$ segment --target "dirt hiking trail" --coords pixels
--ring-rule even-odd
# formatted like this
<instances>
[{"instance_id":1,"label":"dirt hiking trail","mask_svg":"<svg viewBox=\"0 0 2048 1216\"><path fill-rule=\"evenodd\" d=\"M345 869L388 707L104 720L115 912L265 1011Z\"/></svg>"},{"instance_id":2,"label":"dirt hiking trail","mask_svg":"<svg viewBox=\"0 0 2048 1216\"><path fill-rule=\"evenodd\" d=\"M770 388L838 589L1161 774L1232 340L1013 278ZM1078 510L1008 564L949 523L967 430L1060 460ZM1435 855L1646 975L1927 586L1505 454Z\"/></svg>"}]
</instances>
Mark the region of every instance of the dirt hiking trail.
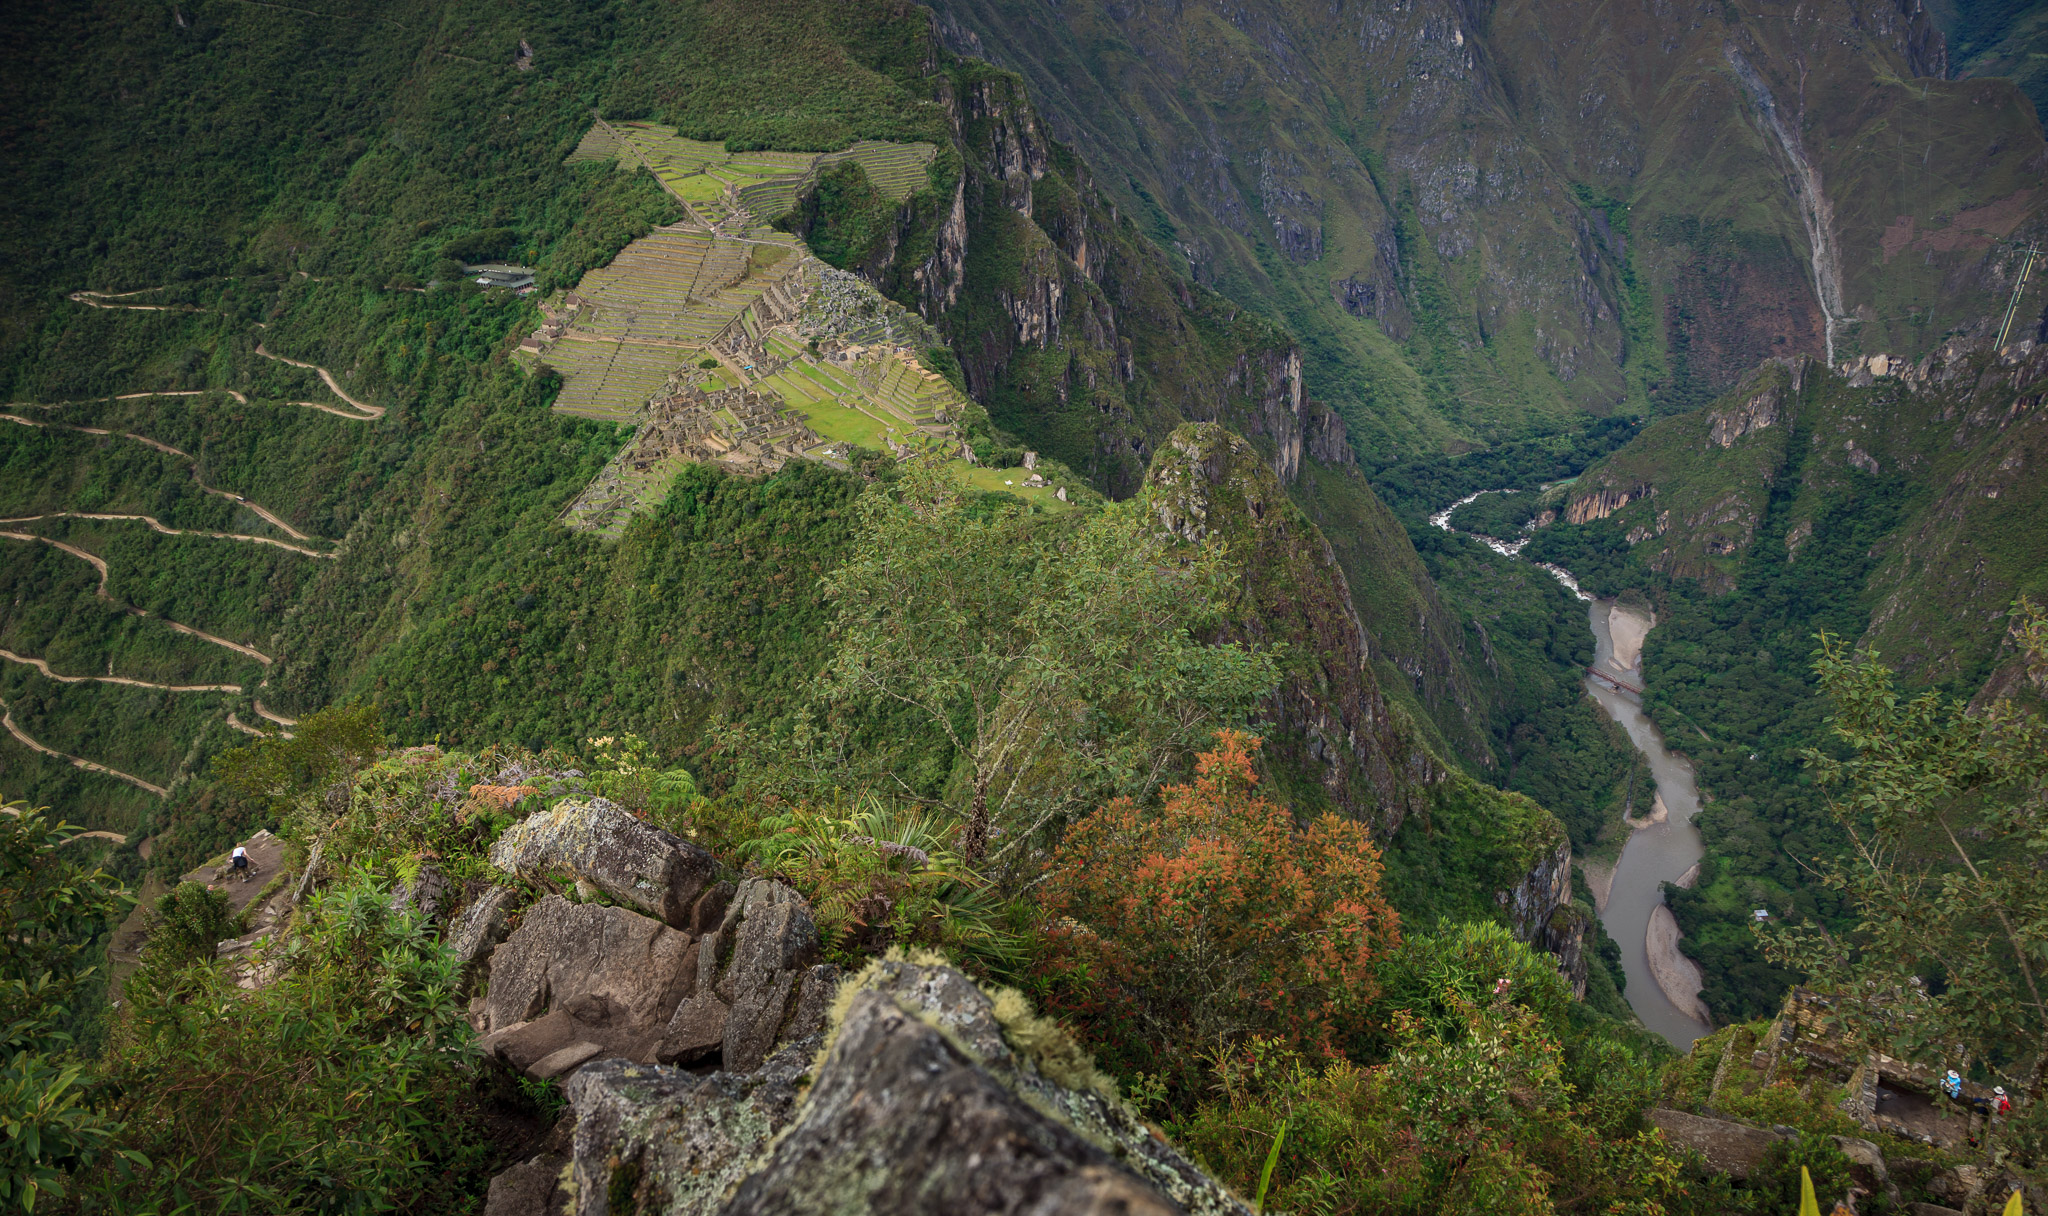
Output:
<instances>
[{"instance_id":1,"label":"dirt hiking trail","mask_svg":"<svg viewBox=\"0 0 2048 1216\"><path fill-rule=\"evenodd\" d=\"M293 402L292 404L309 406L359 421L367 421L381 418L387 413L386 409L355 399L346 392L332 373L323 367L310 363L295 360L269 352L260 341L255 350L258 355L292 366L316 372L329 389L339 398L363 413L355 415L309 402Z\"/></svg>"},{"instance_id":2,"label":"dirt hiking trail","mask_svg":"<svg viewBox=\"0 0 2048 1216\"><path fill-rule=\"evenodd\" d=\"M193 483L211 494L250 509L272 527L296 540L312 540L310 536L285 521L229 489L216 489L199 478L199 457L142 434L134 434L125 430L107 430L102 426L75 426L69 422L41 422L15 414L0 414L0 419L26 426L42 426L51 430L75 430L81 434L101 434L123 438L144 444L193 465ZM225 532L206 532L211 536L225 536ZM159 524L155 525L162 532L169 529ZM322 557L318 552L310 557Z\"/></svg>"},{"instance_id":3,"label":"dirt hiking trail","mask_svg":"<svg viewBox=\"0 0 2048 1216\"><path fill-rule=\"evenodd\" d=\"M0 700L0 724L12 737L25 746L39 753L63 760L80 769L104 774L126 782L161 798L168 796L168 790L136 776L47 747L26 734L12 721L11 710L4 700Z\"/></svg>"},{"instance_id":4,"label":"dirt hiking trail","mask_svg":"<svg viewBox=\"0 0 2048 1216\"><path fill-rule=\"evenodd\" d=\"M5 648L0 648L0 658L37 668L46 678L63 683L81 683L94 682L153 689L170 692L223 692L240 694L243 686L236 684L212 684L172 685L115 676L71 676L55 672L46 660L17 654Z\"/></svg>"},{"instance_id":5,"label":"dirt hiking trail","mask_svg":"<svg viewBox=\"0 0 2048 1216\"><path fill-rule=\"evenodd\" d=\"M124 611L134 616L158 620L175 630L236 652L267 665L274 663L272 658L254 648L222 638L133 606L124 606ZM115 602L107 590L108 564L98 556L63 542L31 533L0 531L0 538L47 544L91 564L99 572L100 580L96 592L97 597L110 603Z\"/></svg>"}]
</instances>

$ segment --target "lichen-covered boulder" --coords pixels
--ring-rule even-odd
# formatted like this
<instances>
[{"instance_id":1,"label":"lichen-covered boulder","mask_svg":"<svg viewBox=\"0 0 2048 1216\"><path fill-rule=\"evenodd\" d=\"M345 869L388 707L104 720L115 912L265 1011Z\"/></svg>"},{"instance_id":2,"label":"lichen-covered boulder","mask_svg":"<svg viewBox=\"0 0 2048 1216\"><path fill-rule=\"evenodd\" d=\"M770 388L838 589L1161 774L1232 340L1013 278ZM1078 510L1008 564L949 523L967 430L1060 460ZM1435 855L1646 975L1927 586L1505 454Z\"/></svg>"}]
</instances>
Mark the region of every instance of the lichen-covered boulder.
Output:
<instances>
[{"instance_id":1,"label":"lichen-covered boulder","mask_svg":"<svg viewBox=\"0 0 2048 1216\"><path fill-rule=\"evenodd\" d=\"M724 1069L734 1072L750 1071L765 1061L797 1005L803 974L816 962L820 940L807 902L795 890L776 880L750 879L743 883L728 909L716 939L707 938L707 948L731 942L730 954L715 985L716 995L728 1004L722 1044Z\"/></svg>"},{"instance_id":2,"label":"lichen-covered boulder","mask_svg":"<svg viewBox=\"0 0 2048 1216\"><path fill-rule=\"evenodd\" d=\"M576 1071L564 1088L576 1116L574 1162L575 1216L609 1216L611 1195L633 1196L626 1212L703 1213L717 1212L728 1191L756 1166L772 1136L787 1124L796 1105L799 1084L823 1041L817 1036L784 1049L749 1075L722 1072L700 1077L675 1068L638 1066L622 1060L603 1060Z\"/></svg>"},{"instance_id":3,"label":"lichen-covered boulder","mask_svg":"<svg viewBox=\"0 0 2048 1216\"><path fill-rule=\"evenodd\" d=\"M696 905L715 881L717 864L708 851L638 819L618 805L598 796L585 800L567 799L510 827L491 849L490 861L500 869L536 880L555 870L564 870L618 901L642 910L676 929L693 929Z\"/></svg>"},{"instance_id":4,"label":"lichen-covered boulder","mask_svg":"<svg viewBox=\"0 0 2048 1216\"><path fill-rule=\"evenodd\" d=\"M1652 1108L1646 1115L1647 1121L1662 1131L1669 1142L1700 1151L1713 1171L1726 1173L1738 1180L1745 1180L1767 1161L1771 1148L1782 1138L1774 1132L1747 1124L1707 1117L1665 1108Z\"/></svg>"},{"instance_id":5,"label":"lichen-covered boulder","mask_svg":"<svg viewBox=\"0 0 2048 1216\"><path fill-rule=\"evenodd\" d=\"M1182 1209L1073 1128L1040 1112L982 1067L977 1059L883 993L870 989L856 993L811 1090L765 1165L745 1179L723 1211L730 1213L1061 1213L1121 1212L1136 1216L1166 1216Z\"/></svg>"},{"instance_id":6,"label":"lichen-covered boulder","mask_svg":"<svg viewBox=\"0 0 2048 1216\"><path fill-rule=\"evenodd\" d=\"M488 961L491 953L504 939L509 931L509 918L520 894L514 887L492 886L470 903L449 927L445 941L463 969L465 985L473 985L487 977Z\"/></svg>"},{"instance_id":7,"label":"lichen-covered boulder","mask_svg":"<svg viewBox=\"0 0 2048 1216\"><path fill-rule=\"evenodd\" d=\"M518 928L490 955L491 984L477 1021L478 1031L488 1035L537 1018L582 998L601 998L606 1025L658 1030L665 1025L680 1001L695 992L695 940L649 917L618 907L573 904L552 894L527 910Z\"/></svg>"},{"instance_id":8,"label":"lichen-covered boulder","mask_svg":"<svg viewBox=\"0 0 2048 1216\"><path fill-rule=\"evenodd\" d=\"M576 1071L564 1087L577 1117L573 1172L577 1216L632 1211L697 1216L779 1213L1090 1213L1242 1215L1246 1207L1138 1121L1067 1037L1011 991L991 996L941 960L894 960L877 964L839 990L829 1051L817 1035L791 1042L752 1073L699 1076L674 1068L601 1060ZM804 971L790 1028L801 1025L830 971L817 967ZM762 893L757 912L784 906L774 893Z\"/></svg>"}]
</instances>

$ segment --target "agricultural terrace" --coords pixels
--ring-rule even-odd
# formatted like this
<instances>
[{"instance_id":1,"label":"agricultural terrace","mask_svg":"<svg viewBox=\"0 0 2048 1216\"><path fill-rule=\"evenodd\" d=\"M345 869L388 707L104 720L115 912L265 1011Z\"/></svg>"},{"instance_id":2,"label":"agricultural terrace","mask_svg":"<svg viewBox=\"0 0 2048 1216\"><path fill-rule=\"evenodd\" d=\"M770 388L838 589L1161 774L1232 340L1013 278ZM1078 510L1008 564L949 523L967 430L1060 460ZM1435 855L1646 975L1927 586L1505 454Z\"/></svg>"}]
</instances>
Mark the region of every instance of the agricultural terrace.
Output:
<instances>
[{"instance_id":1,"label":"agricultural terrace","mask_svg":"<svg viewBox=\"0 0 2048 1216\"><path fill-rule=\"evenodd\" d=\"M723 144L681 138L672 127L640 122L607 123L599 120L568 159L572 164L612 159L645 166L685 205L700 224L724 231L752 233L793 209L797 197L819 174L847 161L860 164L877 191L899 204L924 185L937 150L935 144L860 141L843 150L825 153L755 151L729 153Z\"/></svg>"},{"instance_id":2,"label":"agricultural terrace","mask_svg":"<svg viewBox=\"0 0 2048 1216\"><path fill-rule=\"evenodd\" d=\"M758 473L799 458L842 464L855 447L901 454L919 450L958 451L953 425L968 403L958 390L919 361L944 341L930 326L856 277L820 264L796 238L760 225L789 211L815 175L843 162L859 163L877 189L900 202L924 184L936 147L864 141L834 153L728 152L722 144L691 140L656 124L599 121L569 158L573 162L617 161L646 167L690 210L692 222L658 230L624 248L610 265L588 272L574 291L543 304L546 321L520 348L563 374L558 411L634 426L631 438L560 518L569 527L616 537L635 513L657 503L682 465L695 460ZM1064 505L1051 485L1025 486L1023 476L991 477L959 461L963 476L1056 509Z\"/></svg>"}]
</instances>

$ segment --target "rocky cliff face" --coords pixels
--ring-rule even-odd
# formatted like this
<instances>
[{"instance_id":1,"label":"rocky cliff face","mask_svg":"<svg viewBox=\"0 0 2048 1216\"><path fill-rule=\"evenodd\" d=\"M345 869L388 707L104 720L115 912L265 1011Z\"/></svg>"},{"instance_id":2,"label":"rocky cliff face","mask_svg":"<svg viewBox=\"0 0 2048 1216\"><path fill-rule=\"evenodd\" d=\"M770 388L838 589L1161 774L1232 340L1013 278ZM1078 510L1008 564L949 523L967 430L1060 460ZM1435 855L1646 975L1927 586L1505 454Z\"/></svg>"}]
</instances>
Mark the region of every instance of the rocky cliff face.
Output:
<instances>
[{"instance_id":1,"label":"rocky cliff face","mask_svg":"<svg viewBox=\"0 0 2048 1216\"><path fill-rule=\"evenodd\" d=\"M1215 424L1194 424L1175 430L1147 476L1145 499L1165 527L1189 541L1219 540L1228 545L1244 575L1231 635L1254 644L1284 647L1284 678L1264 712L1276 732L1264 750L1275 772L1313 774L1318 798L1340 813L1372 824L1382 839L1393 834L1410 811L1423 805L1444 771L1392 709L1373 672L1372 639L1359 621L1344 573L1327 541L1291 500L1250 443Z\"/></svg>"},{"instance_id":2,"label":"rocky cliff face","mask_svg":"<svg viewBox=\"0 0 2048 1216\"><path fill-rule=\"evenodd\" d=\"M1565 515L1571 523L1614 517L1630 545L1647 550L1651 568L1730 590L1747 559L1800 561L1825 521L1856 518L1881 501L1897 509L1862 545L1878 562L1865 590L1875 604L1866 638L1891 664L1932 677L1975 669L1998 652L2002 615L2013 597L2034 588L2048 559L2048 487L2032 472L2048 451L2048 425L2040 408L2048 351L2028 339L1995 353L1983 341L1959 337L1911 363L1881 355L1857 362L1848 377L1811 363L1769 363L1702 412L1658 422L1578 480ZM1756 539L1768 531L1782 551L1760 555ZM1767 514L1784 513L1767 529Z\"/></svg>"},{"instance_id":3,"label":"rocky cliff face","mask_svg":"<svg viewBox=\"0 0 2048 1216\"><path fill-rule=\"evenodd\" d=\"M1019 78L976 63L955 63L937 80L962 166L947 202L914 199L904 206L896 242L862 271L941 328L961 361L970 392L1000 424L1120 497L1136 489L1150 454L1173 427L1188 420L1218 421L1254 439L1277 474L1291 483L1307 458L1342 464L1353 459L1342 422L1305 393L1302 354L1282 332L1177 274L1165 254L1141 235L1127 212L1099 188L1089 167L1047 133Z\"/></svg>"},{"instance_id":4,"label":"rocky cliff face","mask_svg":"<svg viewBox=\"0 0 2048 1216\"><path fill-rule=\"evenodd\" d=\"M1801 355L1837 362L1881 350L1918 357L1954 328L1999 315L2029 235L2041 232L2047 160L2032 109L2008 82L1943 80L1943 44L1919 6L1888 0L1791 1L1680 11L1663 0L1596 6L1583 0L1519 0L1479 9L1450 0L1337 6L1296 1L1143 5L1071 0L1049 15L990 0L940 0L947 42L1025 72L1053 131L1097 164L1118 166L1105 190L1201 278L1317 337L1306 369L1311 390L1344 408L1358 440L1374 452L1487 435L1538 413L1608 408L1624 400L1674 407L1704 402L1767 357ZM1358 335L1368 326L1409 347L1398 356L1486 393L1447 419L1382 378L1365 385L1347 365L1397 352Z\"/></svg>"},{"instance_id":5,"label":"rocky cliff face","mask_svg":"<svg viewBox=\"0 0 2048 1216\"><path fill-rule=\"evenodd\" d=\"M1576 997L1584 999L1588 975L1583 939L1591 927L1583 912L1572 903L1572 854L1569 840L1561 832L1520 883L1497 897L1519 939L1553 955Z\"/></svg>"}]
</instances>

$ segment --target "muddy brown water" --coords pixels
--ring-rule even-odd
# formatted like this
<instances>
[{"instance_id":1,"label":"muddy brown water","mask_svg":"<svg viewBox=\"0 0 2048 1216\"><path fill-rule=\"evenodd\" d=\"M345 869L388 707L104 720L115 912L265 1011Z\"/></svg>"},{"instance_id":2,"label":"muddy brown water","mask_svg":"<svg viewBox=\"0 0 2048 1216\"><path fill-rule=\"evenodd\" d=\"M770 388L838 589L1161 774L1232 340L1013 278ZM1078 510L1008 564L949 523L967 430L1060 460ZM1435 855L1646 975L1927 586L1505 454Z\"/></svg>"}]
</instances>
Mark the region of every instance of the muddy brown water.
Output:
<instances>
[{"instance_id":1,"label":"muddy brown water","mask_svg":"<svg viewBox=\"0 0 2048 1216\"><path fill-rule=\"evenodd\" d=\"M1585 687L1606 713L1621 726L1646 763L1654 781L1654 793L1667 813L1659 820L1633 830L1617 862L1601 919L1609 935L1620 945L1626 978L1625 997L1646 1026L1682 1051L1710 1030L1698 1001L1697 970L1666 942L1659 958L1651 958L1652 919L1664 905L1662 883L1679 881L1705 855L1702 840L1692 821L1700 802L1690 762L1668 750L1661 734L1645 714L1639 697L1588 674ZM1593 600L1587 610L1596 641L1595 666L1635 686L1644 687L1639 653L1627 667L1616 661L1615 633L1622 633L1624 651L1652 627L1649 621L1609 600Z\"/></svg>"}]
</instances>

